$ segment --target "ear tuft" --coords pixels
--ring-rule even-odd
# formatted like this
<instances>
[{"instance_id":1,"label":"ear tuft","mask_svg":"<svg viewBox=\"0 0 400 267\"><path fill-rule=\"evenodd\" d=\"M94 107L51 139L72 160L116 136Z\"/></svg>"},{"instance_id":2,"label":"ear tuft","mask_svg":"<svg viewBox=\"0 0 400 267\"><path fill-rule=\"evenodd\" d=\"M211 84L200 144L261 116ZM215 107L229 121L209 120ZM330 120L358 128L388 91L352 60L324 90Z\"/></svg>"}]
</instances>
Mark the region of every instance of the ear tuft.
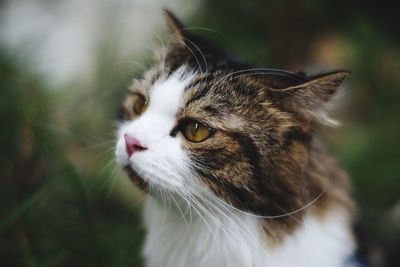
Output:
<instances>
[{"instance_id":1,"label":"ear tuft","mask_svg":"<svg viewBox=\"0 0 400 267\"><path fill-rule=\"evenodd\" d=\"M297 100L305 104L305 108L311 110L318 110L324 105L331 100L331 99L341 87L346 78L349 76L349 72L345 71L336 71L332 72L323 74L309 77L309 81L294 87L293 88L296 92L293 94Z\"/></svg>"},{"instance_id":2,"label":"ear tuft","mask_svg":"<svg viewBox=\"0 0 400 267\"><path fill-rule=\"evenodd\" d=\"M324 124L333 125L336 123L327 116L327 108L330 102L339 89L341 88L344 82L350 73L347 71L336 71L309 77L305 82L285 88L274 91L279 94L277 98L282 108L287 111L296 114L298 118L301 118L301 122L306 122L307 126L312 121L317 121Z\"/></svg>"},{"instance_id":3,"label":"ear tuft","mask_svg":"<svg viewBox=\"0 0 400 267\"><path fill-rule=\"evenodd\" d=\"M175 34L179 42L184 43L185 37L184 35L185 27L181 21L169 10L167 9L163 9L164 16L168 29L174 34Z\"/></svg>"},{"instance_id":4,"label":"ear tuft","mask_svg":"<svg viewBox=\"0 0 400 267\"><path fill-rule=\"evenodd\" d=\"M325 102L329 101L333 96L341 87L348 76L349 76L350 72L346 71L336 71L327 73L310 77L310 81L304 85L310 84L309 85L321 99L324 103Z\"/></svg>"}]
</instances>

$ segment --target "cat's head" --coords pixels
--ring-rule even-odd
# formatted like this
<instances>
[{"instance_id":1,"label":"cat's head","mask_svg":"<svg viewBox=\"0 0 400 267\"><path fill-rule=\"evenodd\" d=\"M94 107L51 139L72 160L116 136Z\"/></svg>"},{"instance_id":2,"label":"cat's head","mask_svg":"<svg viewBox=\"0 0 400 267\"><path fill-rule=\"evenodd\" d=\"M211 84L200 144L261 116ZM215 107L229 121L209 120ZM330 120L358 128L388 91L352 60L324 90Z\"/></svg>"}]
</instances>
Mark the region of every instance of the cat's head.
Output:
<instances>
[{"instance_id":1,"label":"cat's head","mask_svg":"<svg viewBox=\"0 0 400 267\"><path fill-rule=\"evenodd\" d=\"M162 57L155 62L153 67L133 82L123 103L116 150L117 162L124 168L135 183L150 194L158 194L160 189L183 195L189 194L200 195L206 192L240 209L263 215L277 215L302 207L307 200L306 178L302 175L308 160L309 146L313 136L313 125L318 122L327 122L324 112L324 107L344 81L349 73L340 71L310 77L300 74L280 70L256 68L239 62L205 39L192 34L171 14L167 12L167 21L175 36ZM322 185L316 183L313 188L320 190Z\"/></svg>"}]
</instances>

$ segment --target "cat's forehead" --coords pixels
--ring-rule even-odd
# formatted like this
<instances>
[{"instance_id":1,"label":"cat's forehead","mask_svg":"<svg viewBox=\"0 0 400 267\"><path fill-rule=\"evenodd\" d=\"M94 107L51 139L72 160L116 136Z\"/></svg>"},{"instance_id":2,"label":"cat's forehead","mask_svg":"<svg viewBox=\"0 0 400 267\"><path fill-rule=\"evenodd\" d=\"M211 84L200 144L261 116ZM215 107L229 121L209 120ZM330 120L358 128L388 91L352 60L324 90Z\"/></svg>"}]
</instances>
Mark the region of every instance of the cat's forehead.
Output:
<instances>
[{"instance_id":1,"label":"cat's forehead","mask_svg":"<svg viewBox=\"0 0 400 267\"><path fill-rule=\"evenodd\" d=\"M147 96L149 105L149 111L154 111L177 118L190 117L207 122L208 118L219 118L225 121L227 115L239 117L261 110L265 111L267 106L271 105L268 93L269 88L279 88L286 87L304 80L306 76L281 70L269 69L256 69L241 63L229 61L221 61L218 65L208 71L204 71L189 64L184 64L172 70L166 67L162 63L153 67L150 71L146 72L138 84L131 87L133 91L138 91Z\"/></svg>"},{"instance_id":2,"label":"cat's forehead","mask_svg":"<svg viewBox=\"0 0 400 267\"><path fill-rule=\"evenodd\" d=\"M202 115L215 115L224 108L233 107L239 105L254 104L262 100L263 93L258 83L245 78L252 76L244 70L236 70L231 67L223 66L212 71L204 72L193 68L189 65L182 65L174 71L153 71L145 74L143 78L132 85L129 91L142 93L148 97L150 109L155 108L168 110L168 108L175 107L177 115L190 112L194 113L204 111L209 114Z\"/></svg>"},{"instance_id":3,"label":"cat's forehead","mask_svg":"<svg viewBox=\"0 0 400 267\"><path fill-rule=\"evenodd\" d=\"M183 66L175 72L168 75L162 75L152 84L148 90L149 100L149 105L148 112L156 112L160 113L165 116L175 116L180 108L180 104L182 100L185 90L192 80L195 75L192 71L188 70L187 67Z\"/></svg>"}]
</instances>

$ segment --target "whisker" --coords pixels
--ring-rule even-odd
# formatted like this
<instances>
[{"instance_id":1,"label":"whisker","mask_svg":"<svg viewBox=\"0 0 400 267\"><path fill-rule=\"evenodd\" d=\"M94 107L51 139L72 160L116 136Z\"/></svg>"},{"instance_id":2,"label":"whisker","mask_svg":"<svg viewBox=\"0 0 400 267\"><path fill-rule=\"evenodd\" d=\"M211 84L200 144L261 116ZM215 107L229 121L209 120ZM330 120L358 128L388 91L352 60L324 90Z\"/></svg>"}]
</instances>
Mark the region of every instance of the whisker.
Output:
<instances>
[{"instance_id":1,"label":"whisker","mask_svg":"<svg viewBox=\"0 0 400 267\"><path fill-rule=\"evenodd\" d=\"M326 187L323 187L320 193L313 199L305 205L302 207L290 212L282 213L284 214L272 215L259 215L250 213L239 209L228 203L221 200L217 198L214 198L215 200L224 205L226 205L235 210L239 212L247 215L253 217L263 219L271 219L280 218L292 215L302 211L307 208L314 204L318 199L322 197L326 190ZM199 189L204 191L204 189L200 188Z\"/></svg>"},{"instance_id":2,"label":"whisker","mask_svg":"<svg viewBox=\"0 0 400 267\"><path fill-rule=\"evenodd\" d=\"M191 43L196 49L200 54L201 55L205 65L206 70L204 71L207 72L208 72L208 67L207 62L203 53L197 45L193 42L187 38L185 38L183 37L184 40ZM201 72L203 71L200 68ZM194 55L193 52L192 54Z\"/></svg>"},{"instance_id":3,"label":"whisker","mask_svg":"<svg viewBox=\"0 0 400 267\"><path fill-rule=\"evenodd\" d=\"M177 201L176 200L173 195L170 191L166 191L168 194L172 199L176 205L176 206L182 215L182 219L184 220L185 225L187 229L187 231L190 235L190 231L188 223L186 219L186 217Z\"/></svg>"},{"instance_id":4,"label":"whisker","mask_svg":"<svg viewBox=\"0 0 400 267\"><path fill-rule=\"evenodd\" d=\"M180 42L180 41L177 37L173 37L173 39L179 42L188 49L188 50L193 56L195 60L200 71L201 72L203 72L203 70L202 70L200 62L193 51L189 46L184 43Z\"/></svg>"}]
</instances>

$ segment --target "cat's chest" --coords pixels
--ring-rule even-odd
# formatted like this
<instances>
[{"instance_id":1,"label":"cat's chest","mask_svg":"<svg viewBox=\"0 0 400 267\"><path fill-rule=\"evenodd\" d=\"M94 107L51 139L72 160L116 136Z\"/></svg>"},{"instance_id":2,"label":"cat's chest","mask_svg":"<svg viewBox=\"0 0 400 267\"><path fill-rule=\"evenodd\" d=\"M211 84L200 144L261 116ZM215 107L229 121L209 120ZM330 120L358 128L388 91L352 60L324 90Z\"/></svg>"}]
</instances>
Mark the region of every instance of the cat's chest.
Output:
<instances>
[{"instance_id":1,"label":"cat's chest","mask_svg":"<svg viewBox=\"0 0 400 267\"><path fill-rule=\"evenodd\" d=\"M163 207L149 199L146 204L145 217L147 232L144 254L147 267L154 267L208 266L212 267L231 266L245 267L274 266L278 267L291 266L325 266L330 267L349 266L344 263L352 254L354 250L354 245L351 237L346 229L347 225L341 214L334 213L324 223L307 217L301 228L278 245L274 247L268 247L265 241L266 236L261 229L259 219L245 215L239 215L235 218L227 215L222 218L210 218L216 214L202 214L203 218L187 212L184 220L182 214L171 208Z\"/></svg>"}]
</instances>

